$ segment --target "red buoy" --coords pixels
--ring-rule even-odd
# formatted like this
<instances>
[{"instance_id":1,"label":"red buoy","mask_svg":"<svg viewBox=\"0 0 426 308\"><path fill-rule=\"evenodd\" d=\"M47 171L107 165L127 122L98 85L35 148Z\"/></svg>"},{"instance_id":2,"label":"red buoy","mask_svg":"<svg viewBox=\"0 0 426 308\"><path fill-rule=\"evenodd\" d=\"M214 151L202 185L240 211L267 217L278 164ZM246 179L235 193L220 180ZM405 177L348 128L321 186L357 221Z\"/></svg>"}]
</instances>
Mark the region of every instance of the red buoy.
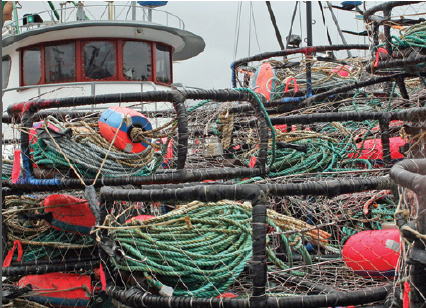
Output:
<instances>
[{"instance_id":1,"label":"red buoy","mask_svg":"<svg viewBox=\"0 0 426 308\"><path fill-rule=\"evenodd\" d=\"M49 223L54 229L65 231L82 234L89 234L91 229L96 223L96 219L91 211L88 203L86 200L77 198L69 195L59 194L54 194L44 199L44 211L47 213L52 213L52 219Z\"/></svg>"},{"instance_id":2,"label":"red buoy","mask_svg":"<svg viewBox=\"0 0 426 308\"><path fill-rule=\"evenodd\" d=\"M362 231L350 237L343 247L343 259L347 266L353 270L357 274L366 277L394 277L397 264L400 253L400 234L398 229L388 229L386 230L380 230Z\"/></svg>"},{"instance_id":3,"label":"red buoy","mask_svg":"<svg viewBox=\"0 0 426 308\"><path fill-rule=\"evenodd\" d=\"M45 305L64 308L83 308L88 306L93 289L90 277L86 275L63 273L47 273L49 274L37 275L30 275L22 277L17 283L18 287L24 287L30 284L33 290L28 298L30 300ZM90 291L89 295L86 291Z\"/></svg>"},{"instance_id":4,"label":"red buoy","mask_svg":"<svg viewBox=\"0 0 426 308\"><path fill-rule=\"evenodd\" d=\"M370 161L374 166L379 166L383 165L383 148L381 139L369 139L359 143L357 145L358 150L362 147L361 155L356 154L358 153L353 154L349 154L349 157L353 158L366 159ZM405 140L400 137L393 137L389 138L390 142L390 146L391 158L393 164L405 158L399 151L399 147L403 146L406 143Z\"/></svg>"}]
</instances>

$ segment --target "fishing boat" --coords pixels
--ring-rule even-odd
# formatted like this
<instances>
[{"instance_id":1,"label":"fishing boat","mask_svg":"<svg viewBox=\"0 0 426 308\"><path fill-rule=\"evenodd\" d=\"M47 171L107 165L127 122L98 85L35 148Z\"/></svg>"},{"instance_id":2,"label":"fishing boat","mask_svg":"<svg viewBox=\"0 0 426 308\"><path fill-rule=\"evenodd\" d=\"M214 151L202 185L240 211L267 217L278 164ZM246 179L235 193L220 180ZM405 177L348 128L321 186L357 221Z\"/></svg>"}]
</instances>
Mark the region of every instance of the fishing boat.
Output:
<instances>
[{"instance_id":1,"label":"fishing boat","mask_svg":"<svg viewBox=\"0 0 426 308\"><path fill-rule=\"evenodd\" d=\"M2 119L9 130L4 147L13 154L3 157L2 185L3 304L13 307L354 307L369 305L384 307L421 307L426 299L425 270L425 173L426 71L425 2L388 2L377 5L353 1L318 3L328 35L327 16L333 20L343 44L335 44L315 45L312 24L312 2L296 3L286 44L280 40L279 19L273 14L274 3L265 3L282 50L258 53L231 62L232 89L194 89L173 80L173 61L195 57L206 47L202 38L186 30L182 20L155 7L164 3L138 1L123 5L111 2L93 7L83 2L66 2L57 8L49 1L50 11L18 17L19 3L4 3L4 16L12 18L3 25L3 75L9 76L3 90L4 111ZM364 35L340 28L335 11L363 20L368 44L347 44L343 34ZM302 12L306 17L306 34L292 31L296 16ZM157 16L167 16L165 25L155 21Z\"/></svg>"}]
</instances>

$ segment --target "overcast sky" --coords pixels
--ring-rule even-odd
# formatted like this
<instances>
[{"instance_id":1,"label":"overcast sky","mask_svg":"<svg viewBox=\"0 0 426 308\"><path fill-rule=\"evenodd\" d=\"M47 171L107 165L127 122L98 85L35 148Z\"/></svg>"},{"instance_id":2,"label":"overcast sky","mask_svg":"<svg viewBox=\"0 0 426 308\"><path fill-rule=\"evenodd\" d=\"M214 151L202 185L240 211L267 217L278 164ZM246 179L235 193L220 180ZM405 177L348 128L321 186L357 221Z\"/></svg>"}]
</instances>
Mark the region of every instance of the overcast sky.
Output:
<instances>
[{"instance_id":1,"label":"overcast sky","mask_svg":"<svg viewBox=\"0 0 426 308\"><path fill-rule=\"evenodd\" d=\"M180 17L185 23L185 29L204 38L206 45L205 51L197 57L174 64L174 82L181 82L186 85L207 88L226 88L231 86L231 75L230 64L236 59L261 52L280 50L270 18L265 1L242 2L234 1L169 1L167 6L160 8ZM295 1L272 1L271 3L281 35L284 41L288 33L295 4ZM313 29L314 36L313 41L315 45L328 44L326 33L318 3L315 0L312 4L314 22ZM342 29L360 32L364 30L363 22L355 20L355 13L334 9L334 11ZM297 13L292 32L306 38L306 22L305 17L306 3L298 2L301 11ZM342 43L328 9L325 9L327 24L334 44ZM24 7L30 6L29 10L19 10L23 13L43 11L48 7L47 2L35 2L21 1ZM346 34L347 43L364 43L364 38ZM380 3L371 1L366 3L367 8ZM238 42L238 48L235 55L235 43ZM55 7L60 7L58 2L54 0ZM125 4L127 1L114 1ZM333 1L334 6L341 2ZM238 29L237 16L240 16ZM239 29L238 40L236 33ZM323 7L327 6L323 0ZM345 53L338 54L343 57Z\"/></svg>"}]
</instances>

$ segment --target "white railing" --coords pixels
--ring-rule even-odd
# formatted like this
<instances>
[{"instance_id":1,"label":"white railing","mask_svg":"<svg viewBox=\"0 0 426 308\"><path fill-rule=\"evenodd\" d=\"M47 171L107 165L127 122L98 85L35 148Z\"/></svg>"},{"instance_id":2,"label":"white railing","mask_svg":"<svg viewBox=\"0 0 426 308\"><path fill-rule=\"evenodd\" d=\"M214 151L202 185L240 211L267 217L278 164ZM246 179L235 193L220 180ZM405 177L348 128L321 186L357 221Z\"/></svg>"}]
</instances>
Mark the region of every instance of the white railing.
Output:
<instances>
[{"instance_id":1,"label":"white railing","mask_svg":"<svg viewBox=\"0 0 426 308\"><path fill-rule=\"evenodd\" d=\"M19 22L8 22L9 34L15 34L20 33L54 25L86 20L87 21L124 21L147 22L164 25L184 30L185 26L184 21L177 16L166 11L143 7L136 4L124 5L110 3L102 5L75 5L64 2L63 6L54 10L48 10L35 13L40 16L43 22L28 22L28 15L17 20ZM25 26L23 23L26 18L27 22ZM68 8L67 5L73 5Z\"/></svg>"},{"instance_id":2,"label":"white railing","mask_svg":"<svg viewBox=\"0 0 426 308\"><path fill-rule=\"evenodd\" d=\"M58 87L56 88L75 86L90 85L91 92L90 95L96 95L96 85L115 84L120 84L137 85L139 84L141 88L141 92L144 92L144 85L150 85L154 91L157 89L155 83L150 81L120 81L115 83L107 82L109 83L92 81L93 82L80 82L58 83L47 84L33 85L25 86L10 88L2 89L2 95L6 92L15 91L17 92L28 89L38 89L37 95L41 95L41 88L45 88Z\"/></svg>"}]
</instances>

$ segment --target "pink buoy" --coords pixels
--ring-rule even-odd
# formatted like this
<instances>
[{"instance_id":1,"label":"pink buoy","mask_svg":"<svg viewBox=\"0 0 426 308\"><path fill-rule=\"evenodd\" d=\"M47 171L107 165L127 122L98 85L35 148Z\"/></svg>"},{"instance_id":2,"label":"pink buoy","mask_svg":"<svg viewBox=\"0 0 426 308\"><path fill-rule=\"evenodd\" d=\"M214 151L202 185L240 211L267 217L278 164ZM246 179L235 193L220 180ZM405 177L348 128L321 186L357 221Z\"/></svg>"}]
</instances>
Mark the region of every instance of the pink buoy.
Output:
<instances>
[{"instance_id":1,"label":"pink buoy","mask_svg":"<svg viewBox=\"0 0 426 308\"><path fill-rule=\"evenodd\" d=\"M380 230L362 231L350 237L345 244L343 248L343 259L347 267L351 268L355 273L361 276L377 278L378 277L394 277L397 264L400 253L400 234L398 229L390 229L386 230Z\"/></svg>"},{"instance_id":2,"label":"pink buoy","mask_svg":"<svg viewBox=\"0 0 426 308\"><path fill-rule=\"evenodd\" d=\"M349 77L349 72L352 72L352 68L351 67L347 65L342 65L344 66L338 66L338 67L331 70L331 73L337 73L339 76L344 77Z\"/></svg>"}]
</instances>

